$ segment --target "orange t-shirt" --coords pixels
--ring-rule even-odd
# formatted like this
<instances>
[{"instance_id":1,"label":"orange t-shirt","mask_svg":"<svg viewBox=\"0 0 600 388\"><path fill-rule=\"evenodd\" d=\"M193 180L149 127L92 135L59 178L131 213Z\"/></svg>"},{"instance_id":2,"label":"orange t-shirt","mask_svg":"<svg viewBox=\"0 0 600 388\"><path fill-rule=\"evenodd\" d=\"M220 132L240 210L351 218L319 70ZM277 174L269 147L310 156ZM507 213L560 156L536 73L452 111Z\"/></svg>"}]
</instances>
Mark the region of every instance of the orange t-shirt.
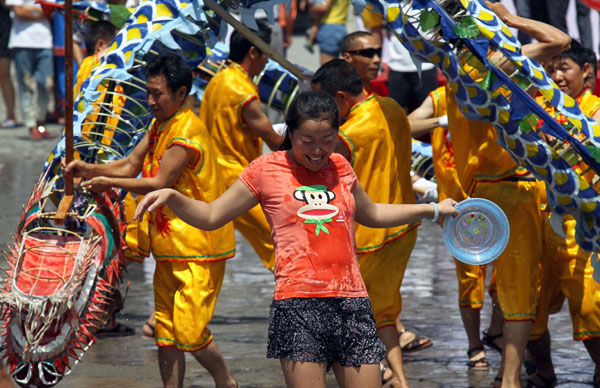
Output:
<instances>
[{"instance_id":1,"label":"orange t-shirt","mask_svg":"<svg viewBox=\"0 0 600 388\"><path fill-rule=\"evenodd\" d=\"M269 223L276 254L275 285L274 299L329 297L366 297L367 293L358 267L354 229L355 203L352 192L357 184L357 178L349 163L343 156L334 153L330 156L328 165L316 172L299 165L292 160L285 150L257 157L242 173L239 178L257 197Z\"/></svg>"}]
</instances>

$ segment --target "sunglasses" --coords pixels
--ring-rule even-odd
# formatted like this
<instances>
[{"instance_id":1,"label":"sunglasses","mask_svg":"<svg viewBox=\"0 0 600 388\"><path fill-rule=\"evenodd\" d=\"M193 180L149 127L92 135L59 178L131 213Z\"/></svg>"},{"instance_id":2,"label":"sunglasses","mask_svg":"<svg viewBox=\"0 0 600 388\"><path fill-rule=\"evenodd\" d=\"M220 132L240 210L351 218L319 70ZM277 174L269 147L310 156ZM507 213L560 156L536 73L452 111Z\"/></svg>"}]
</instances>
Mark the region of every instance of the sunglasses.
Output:
<instances>
[{"instance_id":1,"label":"sunglasses","mask_svg":"<svg viewBox=\"0 0 600 388\"><path fill-rule=\"evenodd\" d=\"M380 47L378 48L369 48L358 50L350 50L346 51L347 53L352 54L358 55L369 58L373 58L377 54L380 58L382 55L382 48Z\"/></svg>"}]
</instances>

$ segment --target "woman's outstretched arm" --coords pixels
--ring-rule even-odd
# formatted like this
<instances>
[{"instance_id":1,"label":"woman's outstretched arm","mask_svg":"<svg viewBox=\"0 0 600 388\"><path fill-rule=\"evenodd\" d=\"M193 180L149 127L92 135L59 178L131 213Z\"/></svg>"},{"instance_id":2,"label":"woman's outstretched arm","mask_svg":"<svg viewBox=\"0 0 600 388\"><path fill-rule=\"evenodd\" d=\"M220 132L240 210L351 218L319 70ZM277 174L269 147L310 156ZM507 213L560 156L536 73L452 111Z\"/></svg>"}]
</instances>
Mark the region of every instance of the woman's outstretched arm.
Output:
<instances>
[{"instance_id":1,"label":"woman's outstretched arm","mask_svg":"<svg viewBox=\"0 0 600 388\"><path fill-rule=\"evenodd\" d=\"M166 205L181 219L192 226L204 230L214 230L221 227L230 221L248 211L258 203L258 200L252 192L238 179L234 184L215 200L210 203L189 198L175 190L171 189L161 189L148 193L138 205L133 218L141 220L146 211L150 212L161 206Z\"/></svg>"},{"instance_id":2,"label":"woman's outstretched arm","mask_svg":"<svg viewBox=\"0 0 600 388\"><path fill-rule=\"evenodd\" d=\"M402 225L422 220L424 218L433 218L435 214L435 206L428 204L385 204L372 202L360 184L358 184L353 192L356 204L356 213L355 218L356 222L368 227L377 228L384 228ZM459 213L454 207L457 202L448 198L437 204L440 217L454 216Z\"/></svg>"}]
</instances>

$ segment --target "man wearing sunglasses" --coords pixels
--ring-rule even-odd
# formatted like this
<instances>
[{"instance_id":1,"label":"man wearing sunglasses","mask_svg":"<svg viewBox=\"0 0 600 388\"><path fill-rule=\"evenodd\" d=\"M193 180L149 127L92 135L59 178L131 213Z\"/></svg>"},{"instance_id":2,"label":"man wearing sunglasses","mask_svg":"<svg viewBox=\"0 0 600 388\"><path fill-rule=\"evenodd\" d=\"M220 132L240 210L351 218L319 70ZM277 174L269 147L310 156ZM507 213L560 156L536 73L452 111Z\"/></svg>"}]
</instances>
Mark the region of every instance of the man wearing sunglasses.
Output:
<instances>
[{"instance_id":1,"label":"man wearing sunglasses","mask_svg":"<svg viewBox=\"0 0 600 388\"><path fill-rule=\"evenodd\" d=\"M371 93L371 86L370 81L376 79L380 70L381 62L382 49L370 32L358 31L347 35L342 42L342 54L344 59L353 65L357 69L362 81L363 87L367 93Z\"/></svg>"}]
</instances>

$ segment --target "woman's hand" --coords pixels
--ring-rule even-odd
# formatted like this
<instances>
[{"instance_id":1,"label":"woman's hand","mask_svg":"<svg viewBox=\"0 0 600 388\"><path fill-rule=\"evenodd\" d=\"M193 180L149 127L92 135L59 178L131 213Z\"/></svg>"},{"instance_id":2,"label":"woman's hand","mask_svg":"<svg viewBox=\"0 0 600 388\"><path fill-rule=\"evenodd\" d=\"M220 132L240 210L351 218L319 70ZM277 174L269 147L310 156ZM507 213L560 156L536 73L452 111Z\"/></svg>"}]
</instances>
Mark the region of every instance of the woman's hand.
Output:
<instances>
[{"instance_id":1,"label":"woman's hand","mask_svg":"<svg viewBox=\"0 0 600 388\"><path fill-rule=\"evenodd\" d=\"M150 212L161 206L165 205L171 196L175 191L171 189L160 189L146 194L142 200L138 205L135 211L133 218L142 221L143 215L146 211Z\"/></svg>"},{"instance_id":2,"label":"woman's hand","mask_svg":"<svg viewBox=\"0 0 600 388\"><path fill-rule=\"evenodd\" d=\"M438 203L439 215L439 216L446 217L450 216L454 217L458 215L458 210L454 207L457 203L456 201L450 198L448 198Z\"/></svg>"}]
</instances>

